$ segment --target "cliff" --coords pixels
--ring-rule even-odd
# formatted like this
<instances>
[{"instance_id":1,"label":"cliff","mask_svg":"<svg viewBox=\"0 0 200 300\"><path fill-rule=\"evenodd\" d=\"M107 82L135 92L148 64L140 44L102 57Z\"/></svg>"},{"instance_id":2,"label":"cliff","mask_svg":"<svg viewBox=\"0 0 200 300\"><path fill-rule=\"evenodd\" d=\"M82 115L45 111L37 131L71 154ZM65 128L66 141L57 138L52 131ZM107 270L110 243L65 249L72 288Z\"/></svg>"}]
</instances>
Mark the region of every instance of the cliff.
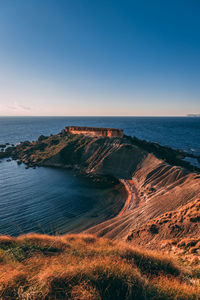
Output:
<instances>
[{"instance_id":1,"label":"cliff","mask_svg":"<svg viewBox=\"0 0 200 300\"><path fill-rule=\"evenodd\" d=\"M194 168L181 159L186 155L184 152L155 144L124 136L123 138L112 138L71 134L63 132L57 135L49 137L45 137L41 136L38 141L32 143L26 142L19 144L12 153L13 158L18 159L30 166L40 165L52 167L59 167L72 168L77 171L85 174L103 176L110 176L121 180L125 185L130 195L129 199L124 208L119 215L90 229L86 232L100 236L105 236L114 239L127 239L132 242L135 239L130 238L131 234L143 225L167 212L175 211L188 203L198 199L200 192L200 176L197 170L194 172L189 171ZM161 235L159 239L164 239ZM190 222L192 226L195 224Z\"/></svg>"},{"instance_id":2,"label":"cliff","mask_svg":"<svg viewBox=\"0 0 200 300\"><path fill-rule=\"evenodd\" d=\"M169 165L158 159L152 154L148 154L138 165L132 176L132 180L137 192L139 200L137 206L131 209L124 214L117 217L102 224L100 224L88 231L88 232L102 236L106 236L110 238L127 238L130 234L131 231L135 230L150 220L168 212L176 210L180 207L198 198L200 194L200 176L195 173L189 173L185 170L179 167Z\"/></svg>"}]
</instances>

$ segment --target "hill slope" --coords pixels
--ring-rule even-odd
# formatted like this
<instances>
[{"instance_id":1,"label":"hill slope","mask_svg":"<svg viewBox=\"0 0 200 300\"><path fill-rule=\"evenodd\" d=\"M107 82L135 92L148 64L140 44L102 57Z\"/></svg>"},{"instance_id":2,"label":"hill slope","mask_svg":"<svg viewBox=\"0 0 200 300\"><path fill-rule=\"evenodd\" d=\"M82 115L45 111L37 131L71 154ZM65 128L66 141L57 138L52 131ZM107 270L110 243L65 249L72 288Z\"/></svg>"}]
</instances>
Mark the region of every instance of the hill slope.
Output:
<instances>
[{"instance_id":1,"label":"hill slope","mask_svg":"<svg viewBox=\"0 0 200 300\"><path fill-rule=\"evenodd\" d=\"M125 239L135 230L152 219L156 218L167 212L174 211L187 204L199 198L200 192L200 177L199 173L189 171L192 167L181 159L186 155L184 152L155 144L128 137L120 138L111 138L93 137L82 135L61 134L49 137L41 137L33 143L27 142L22 143L13 150L12 156L21 160L30 166L41 165L55 167L69 167L79 172L93 176L110 176L119 179L132 185L131 192L134 196L131 204L116 217L98 225L88 230L88 232L100 236L105 236L111 238Z\"/></svg>"}]
</instances>

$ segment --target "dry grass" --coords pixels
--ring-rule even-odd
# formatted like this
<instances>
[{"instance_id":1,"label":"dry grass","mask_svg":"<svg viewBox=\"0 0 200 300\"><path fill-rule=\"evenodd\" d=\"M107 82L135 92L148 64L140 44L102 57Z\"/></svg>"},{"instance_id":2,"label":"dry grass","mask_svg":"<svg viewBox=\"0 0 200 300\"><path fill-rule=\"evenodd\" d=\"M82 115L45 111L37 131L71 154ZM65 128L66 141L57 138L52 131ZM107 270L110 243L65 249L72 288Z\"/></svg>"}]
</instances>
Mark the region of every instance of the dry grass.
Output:
<instances>
[{"instance_id":1,"label":"dry grass","mask_svg":"<svg viewBox=\"0 0 200 300\"><path fill-rule=\"evenodd\" d=\"M178 264L170 258L154 252L144 251L130 246L126 243L121 243L105 239L83 234L75 235L54 236L30 234L14 238L4 236L0 237L0 299L72 299L76 300L119 299L158 299L200 299L200 290L191 274L184 272Z\"/></svg>"}]
</instances>

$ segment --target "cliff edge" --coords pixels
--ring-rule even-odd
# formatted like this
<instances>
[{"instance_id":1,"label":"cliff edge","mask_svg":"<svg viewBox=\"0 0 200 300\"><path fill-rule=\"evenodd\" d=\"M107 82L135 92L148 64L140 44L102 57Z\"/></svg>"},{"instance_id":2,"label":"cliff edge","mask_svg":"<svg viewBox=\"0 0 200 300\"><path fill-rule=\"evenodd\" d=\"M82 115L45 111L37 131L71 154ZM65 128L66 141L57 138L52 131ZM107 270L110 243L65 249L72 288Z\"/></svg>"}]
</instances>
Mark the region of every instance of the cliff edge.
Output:
<instances>
[{"instance_id":1,"label":"cliff edge","mask_svg":"<svg viewBox=\"0 0 200 300\"><path fill-rule=\"evenodd\" d=\"M200 176L198 170L183 160L186 155L183 151L173 149L161 146L155 143L150 143L126 136L122 137L107 137L91 136L62 132L56 135L48 137L40 136L38 140L32 143L27 141L20 144L12 150L11 155L14 159L18 159L19 163L24 162L29 167L41 166L71 168L81 173L87 174L91 176L110 176L119 179L125 186L129 197L123 209L116 217L90 228L87 232L99 236L103 236L115 239L123 239L132 242L134 239L130 237L145 224L161 216L167 212L173 212L188 204L198 199L200 194ZM194 221L187 225L188 226L194 226ZM151 243L152 237L147 239L148 243ZM162 240L164 235L158 235ZM165 228L167 232L172 229ZM187 236L191 234L188 229ZM198 217L195 222L199 223Z\"/></svg>"}]
</instances>

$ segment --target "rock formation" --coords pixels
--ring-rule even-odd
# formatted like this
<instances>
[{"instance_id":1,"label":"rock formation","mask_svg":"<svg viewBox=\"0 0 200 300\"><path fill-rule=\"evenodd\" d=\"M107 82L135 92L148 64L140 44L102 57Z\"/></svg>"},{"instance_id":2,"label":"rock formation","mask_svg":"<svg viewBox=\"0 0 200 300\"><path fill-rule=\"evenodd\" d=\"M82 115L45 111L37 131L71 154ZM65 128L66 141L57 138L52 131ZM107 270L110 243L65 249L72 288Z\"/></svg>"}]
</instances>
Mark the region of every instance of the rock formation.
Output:
<instances>
[{"instance_id":1,"label":"rock formation","mask_svg":"<svg viewBox=\"0 0 200 300\"><path fill-rule=\"evenodd\" d=\"M88 230L88 232L100 236L105 236L114 239L125 239L133 240L131 236L146 224L150 229L149 233L154 235L159 229L154 221L149 225L151 221L162 216L164 213L176 211L185 205L197 200L200 194L200 176L198 170L192 167L189 163L185 162L180 158L186 155L184 152L133 138L125 136L123 138L115 137L108 137L73 134L65 131L57 135L48 137L43 137L33 143L27 142L22 143L13 150L12 156L29 165L29 166L42 165L52 167L69 167L81 173L104 176L112 176L122 181L125 185L130 195L124 208L119 215ZM197 218L193 221L190 220L190 225L194 226L200 220ZM158 235L159 239L163 239L163 235Z\"/></svg>"}]
</instances>

